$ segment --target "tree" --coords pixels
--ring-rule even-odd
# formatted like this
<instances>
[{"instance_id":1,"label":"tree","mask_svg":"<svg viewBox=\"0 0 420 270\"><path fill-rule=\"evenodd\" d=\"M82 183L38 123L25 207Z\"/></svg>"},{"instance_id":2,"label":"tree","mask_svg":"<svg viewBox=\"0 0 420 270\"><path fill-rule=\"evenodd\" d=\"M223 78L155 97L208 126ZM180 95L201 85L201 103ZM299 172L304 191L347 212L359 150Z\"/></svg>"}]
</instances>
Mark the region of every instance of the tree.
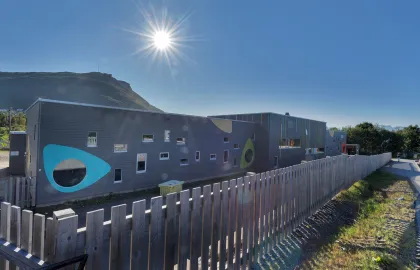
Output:
<instances>
[{"instance_id":1,"label":"tree","mask_svg":"<svg viewBox=\"0 0 420 270\"><path fill-rule=\"evenodd\" d=\"M420 152L420 130L418 126L416 125L411 125L401 130L401 133L403 137L403 149L406 153L410 154L414 152Z\"/></svg>"}]
</instances>

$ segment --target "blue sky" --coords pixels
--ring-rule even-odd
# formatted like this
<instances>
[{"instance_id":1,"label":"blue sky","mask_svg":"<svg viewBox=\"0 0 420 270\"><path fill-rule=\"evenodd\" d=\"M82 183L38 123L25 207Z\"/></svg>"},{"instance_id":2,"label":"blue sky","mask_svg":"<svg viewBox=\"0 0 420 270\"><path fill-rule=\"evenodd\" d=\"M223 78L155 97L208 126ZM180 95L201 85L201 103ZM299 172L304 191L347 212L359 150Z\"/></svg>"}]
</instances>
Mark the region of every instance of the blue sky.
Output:
<instances>
[{"instance_id":1,"label":"blue sky","mask_svg":"<svg viewBox=\"0 0 420 270\"><path fill-rule=\"evenodd\" d=\"M353 125L363 121L395 125L420 124L419 90L420 86L420 1L332 1L203 1L152 1L156 11L167 8L169 17L176 19L187 13L193 13L182 26L182 33L196 39L180 49L191 61L181 60L171 70L163 59L153 60L133 54L140 45L141 39L122 29L139 29L145 25L138 6L149 7L149 2L132 0L115 0L28 1L0 0L0 71L59 71L90 72L99 69L131 84L132 88L152 104L168 112L203 115L268 111L327 121L328 126Z\"/></svg>"}]
</instances>

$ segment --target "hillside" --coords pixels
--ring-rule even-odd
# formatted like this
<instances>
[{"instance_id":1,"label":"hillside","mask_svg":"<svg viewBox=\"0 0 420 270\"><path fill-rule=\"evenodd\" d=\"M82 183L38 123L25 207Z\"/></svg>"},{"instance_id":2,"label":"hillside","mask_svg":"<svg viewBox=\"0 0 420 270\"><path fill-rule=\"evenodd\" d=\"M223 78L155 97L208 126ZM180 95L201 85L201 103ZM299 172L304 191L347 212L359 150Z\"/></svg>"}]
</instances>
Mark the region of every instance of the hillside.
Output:
<instances>
[{"instance_id":1,"label":"hillside","mask_svg":"<svg viewBox=\"0 0 420 270\"><path fill-rule=\"evenodd\" d=\"M11 107L18 109L27 109L37 98L43 98L76 102L88 103L100 105L113 106L140 109L157 111L161 111L153 106L131 89L130 85L126 82L117 80L110 74L96 72L86 73L56 72L58 73L42 72L0 72L0 109L5 109Z\"/></svg>"}]
</instances>

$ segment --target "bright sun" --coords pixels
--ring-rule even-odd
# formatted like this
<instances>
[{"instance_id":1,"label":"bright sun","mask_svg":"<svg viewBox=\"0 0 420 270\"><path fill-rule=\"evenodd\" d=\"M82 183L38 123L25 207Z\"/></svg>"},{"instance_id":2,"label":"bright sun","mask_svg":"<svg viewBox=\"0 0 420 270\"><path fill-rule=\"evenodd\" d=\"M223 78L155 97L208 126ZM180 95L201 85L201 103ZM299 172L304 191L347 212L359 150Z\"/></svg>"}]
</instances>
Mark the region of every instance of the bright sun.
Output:
<instances>
[{"instance_id":1,"label":"bright sun","mask_svg":"<svg viewBox=\"0 0 420 270\"><path fill-rule=\"evenodd\" d=\"M171 37L169 33L165 31L156 31L153 36L153 43L155 47L159 50L163 51L168 49L171 45L172 41L171 42Z\"/></svg>"}]
</instances>

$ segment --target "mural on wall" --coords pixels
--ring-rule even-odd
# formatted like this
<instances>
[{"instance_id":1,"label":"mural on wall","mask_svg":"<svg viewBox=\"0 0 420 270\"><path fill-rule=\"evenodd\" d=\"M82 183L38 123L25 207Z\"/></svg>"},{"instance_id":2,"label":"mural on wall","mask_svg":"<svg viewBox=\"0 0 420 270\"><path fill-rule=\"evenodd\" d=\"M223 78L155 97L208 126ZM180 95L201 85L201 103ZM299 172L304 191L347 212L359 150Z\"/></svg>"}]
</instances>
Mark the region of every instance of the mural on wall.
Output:
<instances>
[{"instance_id":1,"label":"mural on wall","mask_svg":"<svg viewBox=\"0 0 420 270\"><path fill-rule=\"evenodd\" d=\"M217 127L221 130L226 133L232 133L232 120L227 119L215 118L210 118L210 119L216 127Z\"/></svg>"},{"instance_id":2,"label":"mural on wall","mask_svg":"<svg viewBox=\"0 0 420 270\"><path fill-rule=\"evenodd\" d=\"M242 169L246 168L252 165L253 162L255 158L255 150L254 145L251 139L248 139L243 149L241 158L240 167Z\"/></svg>"},{"instance_id":3,"label":"mural on wall","mask_svg":"<svg viewBox=\"0 0 420 270\"><path fill-rule=\"evenodd\" d=\"M48 180L53 187L60 192L67 193L75 192L83 189L93 184L110 172L111 168L109 164L103 160L91 154L76 148L52 144L50 144L44 147L43 152L44 169Z\"/></svg>"}]
</instances>

